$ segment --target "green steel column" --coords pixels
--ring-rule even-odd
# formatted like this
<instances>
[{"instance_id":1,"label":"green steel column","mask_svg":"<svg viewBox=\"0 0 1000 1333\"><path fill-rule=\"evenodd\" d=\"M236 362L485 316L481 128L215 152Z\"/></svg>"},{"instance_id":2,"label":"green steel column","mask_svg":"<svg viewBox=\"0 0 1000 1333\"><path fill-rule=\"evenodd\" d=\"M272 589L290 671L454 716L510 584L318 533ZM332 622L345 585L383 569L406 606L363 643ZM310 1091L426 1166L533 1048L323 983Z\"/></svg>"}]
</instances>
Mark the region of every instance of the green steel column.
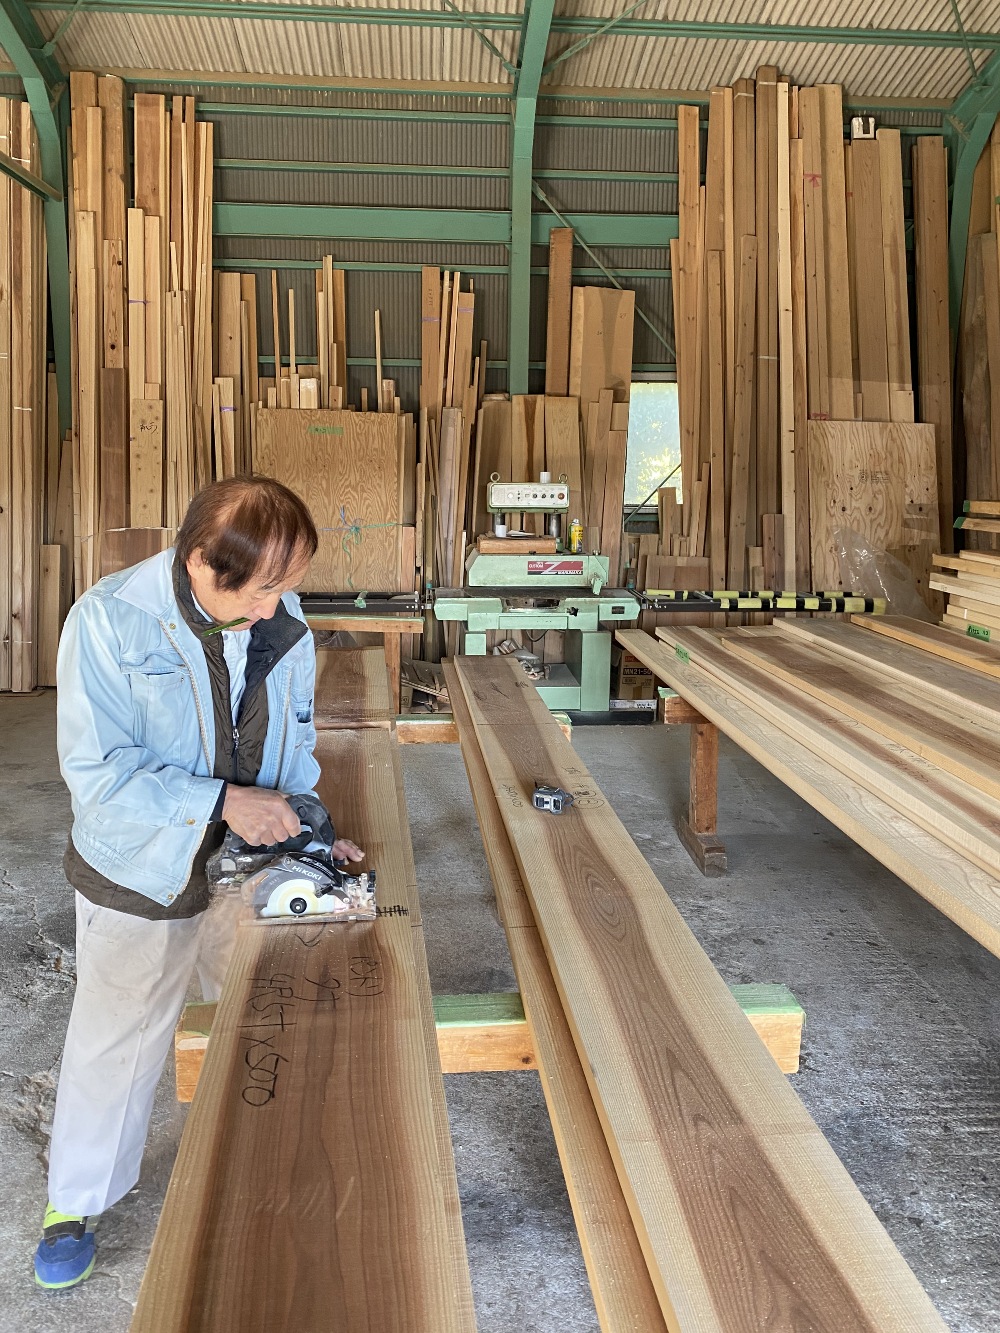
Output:
<instances>
[{"instance_id":1,"label":"green steel column","mask_svg":"<svg viewBox=\"0 0 1000 1333\"><path fill-rule=\"evenodd\" d=\"M65 127L67 94L65 77L57 64L44 50L44 39L35 21L20 0L0 0L0 44L9 56L22 80L37 132L41 162L40 176L61 198L44 200L43 213L46 232L49 290L59 406L60 435L69 427L71 417L70 292L66 205L64 198L63 131Z\"/></svg>"},{"instance_id":2,"label":"green steel column","mask_svg":"<svg viewBox=\"0 0 1000 1333\"><path fill-rule=\"evenodd\" d=\"M952 354L956 351L963 289L974 174L982 152L989 140L1000 106L1000 60L994 55L986 65L977 80L958 98L945 118L945 128L954 170L949 235L949 296Z\"/></svg>"},{"instance_id":3,"label":"green steel column","mask_svg":"<svg viewBox=\"0 0 1000 1333\"><path fill-rule=\"evenodd\" d=\"M528 392L532 208L532 166L537 98L554 10L554 0L531 0L527 12L515 92L511 178L511 231L508 300L509 313L508 386L511 394Z\"/></svg>"}]
</instances>

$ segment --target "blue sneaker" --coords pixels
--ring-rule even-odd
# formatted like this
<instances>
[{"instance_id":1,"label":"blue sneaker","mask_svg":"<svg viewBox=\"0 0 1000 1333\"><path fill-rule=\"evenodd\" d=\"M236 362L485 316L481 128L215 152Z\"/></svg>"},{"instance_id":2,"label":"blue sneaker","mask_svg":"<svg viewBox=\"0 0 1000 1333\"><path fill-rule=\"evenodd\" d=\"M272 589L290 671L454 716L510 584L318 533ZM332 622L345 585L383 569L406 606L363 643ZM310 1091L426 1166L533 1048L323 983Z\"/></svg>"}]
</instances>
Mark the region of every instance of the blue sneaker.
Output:
<instances>
[{"instance_id":1,"label":"blue sneaker","mask_svg":"<svg viewBox=\"0 0 1000 1333\"><path fill-rule=\"evenodd\" d=\"M47 1290L63 1290L79 1284L91 1274L95 1260L95 1244L93 1234L86 1231L87 1217L60 1214L50 1203L46 1209L43 1225L43 1235L36 1250L34 1266L36 1284Z\"/></svg>"}]
</instances>

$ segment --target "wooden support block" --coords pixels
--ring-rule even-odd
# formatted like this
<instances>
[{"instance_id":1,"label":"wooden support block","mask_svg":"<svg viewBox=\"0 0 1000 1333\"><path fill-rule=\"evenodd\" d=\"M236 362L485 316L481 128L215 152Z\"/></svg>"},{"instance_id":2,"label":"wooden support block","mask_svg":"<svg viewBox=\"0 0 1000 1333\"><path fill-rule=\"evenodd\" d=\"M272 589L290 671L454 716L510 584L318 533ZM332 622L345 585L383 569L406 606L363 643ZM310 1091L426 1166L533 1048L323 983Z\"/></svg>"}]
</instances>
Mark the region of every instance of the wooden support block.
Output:
<instances>
[{"instance_id":1,"label":"wooden support block","mask_svg":"<svg viewBox=\"0 0 1000 1333\"><path fill-rule=\"evenodd\" d=\"M717 815L718 754L719 739L717 727L704 720L691 725L689 781L689 815L679 821L678 832L682 842L704 875L714 878L727 872L727 858L725 848L716 835Z\"/></svg>"},{"instance_id":2,"label":"wooden support block","mask_svg":"<svg viewBox=\"0 0 1000 1333\"><path fill-rule=\"evenodd\" d=\"M771 1053L782 1072L792 1074L799 1072L801 1037L806 1013L786 985L751 983L730 986L730 990L759 1036Z\"/></svg>"},{"instance_id":3,"label":"wooden support block","mask_svg":"<svg viewBox=\"0 0 1000 1333\"><path fill-rule=\"evenodd\" d=\"M657 714L658 722L668 725L686 725L699 724L705 721L702 715L685 700L675 692L662 688L658 699Z\"/></svg>"}]
</instances>

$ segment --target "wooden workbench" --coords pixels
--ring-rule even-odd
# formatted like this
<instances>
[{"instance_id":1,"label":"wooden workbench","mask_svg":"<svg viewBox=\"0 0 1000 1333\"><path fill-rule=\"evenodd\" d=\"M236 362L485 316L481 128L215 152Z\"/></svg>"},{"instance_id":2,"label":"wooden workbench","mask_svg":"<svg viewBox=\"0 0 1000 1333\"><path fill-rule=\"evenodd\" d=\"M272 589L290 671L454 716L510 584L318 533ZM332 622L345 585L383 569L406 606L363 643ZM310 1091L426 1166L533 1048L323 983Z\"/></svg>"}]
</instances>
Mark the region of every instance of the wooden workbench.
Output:
<instances>
[{"instance_id":1,"label":"wooden workbench","mask_svg":"<svg viewBox=\"0 0 1000 1333\"><path fill-rule=\"evenodd\" d=\"M401 635L423 635L425 624L423 617L407 613L389 614L374 616L358 611L353 613L321 614L307 613L306 620L311 629L318 630L382 634L384 653L390 683L390 692L395 714L400 712Z\"/></svg>"}]
</instances>

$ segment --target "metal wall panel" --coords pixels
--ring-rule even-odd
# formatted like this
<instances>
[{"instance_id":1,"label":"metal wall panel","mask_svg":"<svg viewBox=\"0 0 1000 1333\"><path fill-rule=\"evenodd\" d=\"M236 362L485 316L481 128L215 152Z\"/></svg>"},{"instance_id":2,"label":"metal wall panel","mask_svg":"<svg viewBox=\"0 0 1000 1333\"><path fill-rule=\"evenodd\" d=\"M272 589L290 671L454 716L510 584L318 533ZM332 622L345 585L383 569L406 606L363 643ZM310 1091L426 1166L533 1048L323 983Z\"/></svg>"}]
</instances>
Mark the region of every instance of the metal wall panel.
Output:
<instances>
[{"instance_id":1,"label":"metal wall panel","mask_svg":"<svg viewBox=\"0 0 1000 1333\"><path fill-rule=\"evenodd\" d=\"M291 171L228 170L216 170L216 198L218 202L277 203L397 208L402 207L451 208L505 211L509 205L509 182L507 178L487 177L450 177L383 174L351 174Z\"/></svg>"}]
</instances>

